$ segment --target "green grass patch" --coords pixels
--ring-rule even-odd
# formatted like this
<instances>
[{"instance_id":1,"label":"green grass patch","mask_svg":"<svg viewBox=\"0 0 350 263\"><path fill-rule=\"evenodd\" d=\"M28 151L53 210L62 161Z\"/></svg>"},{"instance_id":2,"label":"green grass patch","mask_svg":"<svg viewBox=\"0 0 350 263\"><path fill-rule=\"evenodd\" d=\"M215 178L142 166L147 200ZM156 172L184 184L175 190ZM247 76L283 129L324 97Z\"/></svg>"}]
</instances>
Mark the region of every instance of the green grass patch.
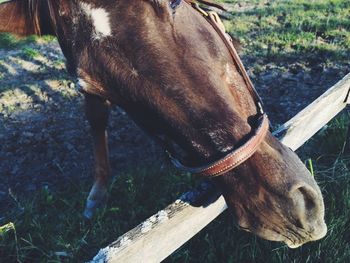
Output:
<instances>
[{"instance_id":1,"label":"green grass patch","mask_svg":"<svg viewBox=\"0 0 350 263\"><path fill-rule=\"evenodd\" d=\"M39 51L38 51L35 49L28 47L24 47L22 50L22 56L25 58L30 60L35 58L39 56L40 55Z\"/></svg>"},{"instance_id":2,"label":"green grass patch","mask_svg":"<svg viewBox=\"0 0 350 263\"><path fill-rule=\"evenodd\" d=\"M21 40L15 36L9 33L1 33L0 36L0 48L7 48L5 49L13 48L19 45L19 44Z\"/></svg>"},{"instance_id":3,"label":"green grass patch","mask_svg":"<svg viewBox=\"0 0 350 263\"><path fill-rule=\"evenodd\" d=\"M13 262L17 260L24 262L82 262L92 258L100 248L105 246L130 229L174 200L197 183L191 176L165 172L155 165L146 170L134 169L121 175L111 183L106 207L100 210L91 225L83 220L82 213L90 185L86 182L78 184L72 182L66 187L53 191L49 187L44 187L31 196L11 194L13 206L0 222L0 258L6 262ZM342 147L350 115L344 113L329 124L327 129L323 130L307 144L301 155L319 183L325 198L326 212L326 219L329 229L328 235L320 241L310 243L293 250L280 243L265 241L237 228L230 213L225 212L184 246L166 260L166 262L333 262L347 262L350 258L350 169L350 156L341 155ZM333 149L326 146L332 142Z\"/></svg>"},{"instance_id":4,"label":"green grass patch","mask_svg":"<svg viewBox=\"0 0 350 263\"><path fill-rule=\"evenodd\" d=\"M107 245L119 236L162 208L196 185L196 181L192 177L164 171L155 165L144 170L136 169L124 172L110 186L107 206L99 211L91 225L82 219L82 213L91 182L72 182L65 187L58 187L54 190L44 186L33 194L11 194L12 208L0 217L0 262L81 262L89 260L97 253L98 249ZM340 262L350 262L350 156L342 154L345 138L346 128L349 124L349 114L344 113L333 121L307 143L299 154L320 184L325 199L326 209L326 219L329 229L328 235L323 240L311 243L294 250L289 249L281 243L269 242L237 229L230 214L225 212L184 246L166 260L166 262ZM234 20L225 22L230 33L242 40L246 55L287 63L289 58L296 57L307 61L311 56L320 60L331 59L338 62L349 61L350 33L350 0L294 0L262 1L258 0L244 1L233 1L227 0L219 2L249 4L254 6L243 11L233 11ZM38 37L32 37L21 39L9 34L0 34L0 48L23 48L26 44L39 41ZM36 50L24 47L23 54L32 58L38 55ZM44 37L39 40L52 41L53 37ZM0 88L0 92L11 88ZM30 95L32 91L25 91Z\"/></svg>"},{"instance_id":5,"label":"green grass patch","mask_svg":"<svg viewBox=\"0 0 350 263\"><path fill-rule=\"evenodd\" d=\"M256 3L253 7L249 8L245 11L232 11L233 19L225 22L230 33L241 40L243 44L246 48L245 53L252 56L257 56L284 61L289 57L303 57L307 58L312 57L324 59L330 56L343 61L348 61L350 57L349 47L350 31L350 21L349 17L350 9L350 2L347 0L319 0L315 1L303 0L281 0L277 1L234 1L244 4L249 4ZM223 1L228 3L233 1Z\"/></svg>"},{"instance_id":6,"label":"green grass patch","mask_svg":"<svg viewBox=\"0 0 350 263\"><path fill-rule=\"evenodd\" d=\"M26 45L37 42L39 38L38 36L33 35L26 37L19 37L14 35L10 33L0 33L0 48L9 49L17 48Z\"/></svg>"},{"instance_id":7,"label":"green grass patch","mask_svg":"<svg viewBox=\"0 0 350 263\"><path fill-rule=\"evenodd\" d=\"M31 35L26 37L19 37L14 35L10 33L0 33L0 48L5 49L9 49L20 48L25 46L29 44L38 43L46 43L54 41L56 38L53 36L48 35L46 36L42 36L40 37L35 35Z\"/></svg>"},{"instance_id":8,"label":"green grass patch","mask_svg":"<svg viewBox=\"0 0 350 263\"><path fill-rule=\"evenodd\" d=\"M82 262L92 258L99 248L105 246L120 235L161 209L196 183L190 176L181 177L175 174L171 175L166 174L157 167L144 170L134 170L120 176L112 182L109 192L109 198L107 202L107 206L99 211L97 216L91 224L84 221L82 214L86 197L91 184L86 182L78 185L73 182L60 190L52 191L47 187L43 187L29 198L25 195L21 196L12 195L13 207L0 222L8 230L0 235L0 258L6 262L13 262L17 260L24 262L73 262ZM13 231L6 227L9 222L12 222L17 232L16 237Z\"/></svg>"}]
</instances>

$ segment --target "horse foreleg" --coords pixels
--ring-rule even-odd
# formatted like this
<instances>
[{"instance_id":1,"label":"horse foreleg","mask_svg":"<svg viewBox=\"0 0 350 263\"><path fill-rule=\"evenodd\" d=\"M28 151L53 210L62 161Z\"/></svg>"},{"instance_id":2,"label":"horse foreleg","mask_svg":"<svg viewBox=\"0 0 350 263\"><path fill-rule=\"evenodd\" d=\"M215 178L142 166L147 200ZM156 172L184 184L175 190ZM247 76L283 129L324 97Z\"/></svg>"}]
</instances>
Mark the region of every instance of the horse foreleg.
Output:
<instances>
[{"instance_id":1,"label":"horse foreleg","mask_svg":"<svg viewBox=\"0 0 350 263\"><path fill-rule=\"evenodd\" d=\"M90 125L93 142L95 165L95 182L88 196L84 214L85 218L91 219L96 209L102 204L107 192L107 184L110 177L110 169L108 153L107 132L106 131L110 109L110 103L96 96L85 94L85 110L86 116Z\"/></svg>"}]
</instances>

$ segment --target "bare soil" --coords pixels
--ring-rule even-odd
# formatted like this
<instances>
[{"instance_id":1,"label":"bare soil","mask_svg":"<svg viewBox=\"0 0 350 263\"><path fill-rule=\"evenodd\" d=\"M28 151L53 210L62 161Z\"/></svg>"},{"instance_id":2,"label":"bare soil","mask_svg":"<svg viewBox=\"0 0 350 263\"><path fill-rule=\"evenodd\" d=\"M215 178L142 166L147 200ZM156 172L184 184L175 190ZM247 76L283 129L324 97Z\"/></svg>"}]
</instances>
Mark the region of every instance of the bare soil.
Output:
<instances>
[{"instance_id":1,"label":"bare soil","mask_svg":"<svg viewBox=\"0 0 350 263\"><path fill-rule=\"evenodd\" d=\"M64 68L64 59L56 41L48 43L40 43L32 44L28 47L39 51L40 55L29 57L20 48L12 50L0 50L0 216L13 202L13 196L17 193L36 191L44 186L52 188L61 187L73 181L92 180L93 158L88 125L84 117L82 96L76 89L75 80L68 76ZM266 61L264 58L242 56L252 78L265 104L265 108L274 126L282 124L311 102L350 71L350 64L299 58L291 59L280 64ZM152 142L128 117L123 111L115 107L111 115L109 128L110 154L113 175L115 176L122 171L137 166L141 167L153 162L165 163L161 149Z\"/></svg>"}]
</instances>

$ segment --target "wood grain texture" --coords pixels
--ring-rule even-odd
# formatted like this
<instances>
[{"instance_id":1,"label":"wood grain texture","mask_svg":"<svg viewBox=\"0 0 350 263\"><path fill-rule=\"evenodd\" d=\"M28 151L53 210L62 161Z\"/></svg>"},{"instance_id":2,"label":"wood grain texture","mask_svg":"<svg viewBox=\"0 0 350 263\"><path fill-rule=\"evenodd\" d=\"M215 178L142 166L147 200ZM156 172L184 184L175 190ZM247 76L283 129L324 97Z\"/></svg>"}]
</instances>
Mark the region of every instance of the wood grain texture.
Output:
<instances>
[{"instance_id":1,"label":"wood grain texture","mask_svg":"<svg viewBox=\"0 0 350 263\"><path fill-rule=\"evenodd\" d=\"M350 101L349 95L350 87L350 72L340 81L328 90L312 103L283 125L273 134L279 138L280 138L281 142L288 146L292 149L295 150L301 146L341 111L343 110Z\"/></svg>"},{"instance_id":2,"label":"wood grain texture","mask_svg":"<svg viewBox=\"0 0 350 263\"><path fill-rule=\"evenodd\" d=\"M199 188L191 192L185 194L173 203L122 236L116 241L106 248L101 250L92 262L159 262L165 258L197 233L205 226L223 212L227 207L224 199L210 183L204 182Z\"/></svg>"},{"instance_id":3,"label":"wood grain texture","mask_svg":"<svg viewBox=\"0 0 350 263\"><path fill-rule=\"evenodd\" d=\"M91 262L106 262L110 263L115 262L160 262L172 253L196 234L224 211L227 207L224 199L216 189L209 182L205 182L197 189L187 193L170 205L120 237L106 248L100 250L99 252ZM286 123L279 128L274 134L286 145L294 150L298 148L302 145L347 105L350 101L349 95L350 89L350 73L340 81L307 107Z\"/></svg>"}]
</instances>

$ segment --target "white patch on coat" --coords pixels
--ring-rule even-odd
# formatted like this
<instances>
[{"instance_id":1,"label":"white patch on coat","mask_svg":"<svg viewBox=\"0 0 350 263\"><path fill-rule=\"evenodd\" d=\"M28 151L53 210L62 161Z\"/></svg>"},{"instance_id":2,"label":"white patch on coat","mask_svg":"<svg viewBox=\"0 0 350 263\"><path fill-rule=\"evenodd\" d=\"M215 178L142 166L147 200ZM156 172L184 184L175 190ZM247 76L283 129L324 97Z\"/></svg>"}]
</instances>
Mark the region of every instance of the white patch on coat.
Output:
<instances>
[{"instance_id":1,"label":"white patch on coat","mask_svg":"<svg viewBox=\"0 0 350 263\"><path fill-rule=\"evenodd\" d=\"M111 36L112 30L111 31L110 17L108 12L103 8L95 8L90 5L90 4L81 2L83 3L80 4L83 12L91 19L94 33L92 37L95 39L102 39L100 38Z\"/></svg>"}]
</instances>

